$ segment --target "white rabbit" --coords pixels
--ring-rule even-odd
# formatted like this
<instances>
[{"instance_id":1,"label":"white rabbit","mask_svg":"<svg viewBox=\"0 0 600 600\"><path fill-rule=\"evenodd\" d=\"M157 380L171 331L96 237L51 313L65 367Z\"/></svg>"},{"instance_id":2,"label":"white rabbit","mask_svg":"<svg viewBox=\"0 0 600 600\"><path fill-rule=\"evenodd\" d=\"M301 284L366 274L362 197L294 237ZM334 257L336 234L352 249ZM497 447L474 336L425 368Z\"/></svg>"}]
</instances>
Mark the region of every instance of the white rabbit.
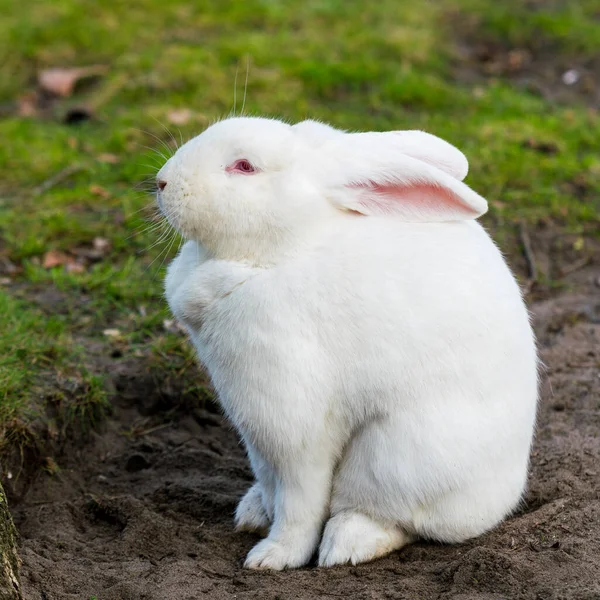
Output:
<instances>
[{"instance_id":1,"label":"white rabbit","mask_svg":"<svg viewBox=\"0 0 600 600\"><path fill-rule=\"evenodd\" d=\"M243 438L256 479L235 513L238 529L268 530L268 536L251 550L244 564L250 568L284 569L307 564L318 547L318 565L353 564L379 557L419 538L458 543L493 528L517 506L524 490L537 401L537 359L534 339L520 291L498 249L475 219L487 210L486 201L460 181L468 172L465 155L447 143L423 132L345 133L311 120L292 126L269 118L232 118L217 123L179 149L159 172L159 204L170 222L189 240L169 268L165 291L173 313L186 325L201 360L207 367L224 410Z\"/></svg>"}]
</instances>

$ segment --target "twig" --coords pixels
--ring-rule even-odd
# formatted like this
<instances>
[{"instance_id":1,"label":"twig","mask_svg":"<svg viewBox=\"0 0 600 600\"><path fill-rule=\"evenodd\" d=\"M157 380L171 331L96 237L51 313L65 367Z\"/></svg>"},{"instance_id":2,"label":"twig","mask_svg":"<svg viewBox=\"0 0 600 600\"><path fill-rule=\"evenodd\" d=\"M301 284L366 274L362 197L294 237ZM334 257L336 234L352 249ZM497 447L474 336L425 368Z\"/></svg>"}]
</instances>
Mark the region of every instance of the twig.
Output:
<instances>
[{"instance_id":1,"label":"twig","mask_svg":"<svg viewBox=\"0 0 600 600\"><path fill-rule=\"evenodd\" d=\"M83 169L83 165L79 164L71 165L63 169L43 182L33 190L33 194L36 196L40 195L46 192L69 177Z\"/></svg>"},{"instance_id":2,"label":"twig","mask_svg":"<svg viewBox=\"0 0 600 600\"><path fill-rule=\"evenodd\" d=\"M135 434L135 437L140 437L171 426L171 423L166 423L164 424L159 425L140 431L141 432Z\"/></svg>"},{"instance_id":3,"label":"twig","mask_svg":"<svg viewBox=\"0 0 600 600\"><path fill-rule=\"evenodd\" d=\"M535 258L531 245L531 241L524 223L520 221L519 228L519 236L523 249L523 253L527 263L529 276L529 286L538 280L538 276Z\"/></svg>"},{"instance_id":4,"label":"twig","mask_svg":"<svg viewBox=\"0 0 600 600\"><path fill-rule=\"evenodd\" d=\"M581 259L576 261L573 263L562 268L560 272L560 276L563 277L572 273L586 266L591 262L591 256L586 256Z\"/></svg>"},{"instance_id":5,"label":"twig","mask_svg":"<svg viewBox=\"0 0 600 600\"><path fill-rule=\"evenodd\" d=\"M122 74L109 81L98 93L94 94L88 104L88 106L91 112L96 112L101 106L105 104L120 91L127 83L126 75Z\"/></svg>"}]
</instances>

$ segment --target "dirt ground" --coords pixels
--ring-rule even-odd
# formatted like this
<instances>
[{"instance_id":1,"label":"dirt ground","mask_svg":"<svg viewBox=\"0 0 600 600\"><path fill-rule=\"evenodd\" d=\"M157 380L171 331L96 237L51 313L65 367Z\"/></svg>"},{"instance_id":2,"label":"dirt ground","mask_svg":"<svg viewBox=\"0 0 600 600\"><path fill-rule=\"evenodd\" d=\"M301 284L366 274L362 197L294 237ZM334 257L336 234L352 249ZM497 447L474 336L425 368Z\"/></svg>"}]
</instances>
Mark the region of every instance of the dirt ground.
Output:
<instances>
[{"instance_id":1,"label":"dirt ground","mask_svg":"<svg viewBox=\"0 0 600 600\"><path fill-rule=\"evenodd\" d=\"M101 600L286 599L345 598L349 599L566 600L600 600L600 265L597 252L587 262L569 255L570 244L556 235L550 245L533 240L542 271L562 274L560 290L534 286L532 309L542 358L546 366L528 492L521 510L487 535L456 547L421 542L371 564L325 569L311 567L280 573L243 571L242 560L258 537L232 531L232 514L238 500L251 481L251 471L236 436L214 406L173 410L168 398L178 393L155 384L134 359L112 359L99 348L98 355L110 368L116 391L114 415L85 444L73 444L59 460L61 471L55 476L39 473L23 497L12 506L21 537L22 577L26 600L96 599Z\"/></svg>"}]
</instances>

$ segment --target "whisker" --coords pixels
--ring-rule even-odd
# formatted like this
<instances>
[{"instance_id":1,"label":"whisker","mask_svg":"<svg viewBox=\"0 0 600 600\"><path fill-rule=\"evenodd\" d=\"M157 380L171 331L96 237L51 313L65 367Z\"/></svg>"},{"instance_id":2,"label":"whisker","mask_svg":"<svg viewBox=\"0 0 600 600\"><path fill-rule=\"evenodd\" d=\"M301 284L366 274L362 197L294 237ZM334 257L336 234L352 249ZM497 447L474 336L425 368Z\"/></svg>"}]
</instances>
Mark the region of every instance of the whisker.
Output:
<instances>
[{"instance_id":1,"label":"whisker","mask_svg":"<svg viewBox=\"0 0 600 600\"><path fill-rule=\"evenodd\" d=\"M160 121L155 117L152 117L166 132L170 137L173 141L176 147L176 149L180 149L177 143L177 141L170 130Z\"/></svg>"},{"instance_id":2,"label":"whisker","mask_svg":"<svg viewBox=\"0 0 600 600\"><path fill-rule=\"evenodd\" d=\"M149 197L155 197L157 188L155 184L147 183L143 184L139 184L133 189L138 195L138 199L144 197L148 198Z\"/></svg>"},{"instance_id":3,"label":"whisker","mask_svg":"<svg viewBox=\"0 0 600 600\"><path fill-rule=\"evenodd\" d=\"M243 115L246 101L247 89L248 84L249 68L249 58L250 57L246 56L246 73L244 89L243 100L242 104L241 113L239 114Z\"/></svg>"},{"instance_id":4,"label":"whisker","mask_svg":"<svg viewBox=\"0 0 600 600\"><path fill-rule=\"evenodd\" d=\"M144 270L143 273L146 274L159 257L163 254L163 253L162 249L161 251Z\"/></svg>"},{"instance_id":5,"label":"whisker","mask_svg":"<svg viewBox=\"0 0 600 600\"><path fill-rule=\"evenodd\" d=\"M172 248L173 244L179 236L178 232L175 231L172 240L158 269L157 274L162 268L166 259L167 259Z\"/></svg>"},{"instance_id":6,"label":"whisker","mask_svg":"<svg viewBox=\"0 0 600 600\"><path fill-rule=\"evenodd\" d=\"M136 144L139 146L148 150L149 150L154 153L160 157L166 162L166 161L170 159L162 152L155 148L150 147L142 144Z\"/></svg>"},{"instance_id":7,"label":"whisker","mask_svg":"<svg viewBox=\"0 0 600 600\"><path fill-rule=\"evenodd\" d=\"M149 212L155 206L153 202L152 203L148 203L142 207L136 210L127 216L127 218L129 218L133 217L142 212L147 211Z\"/></svg>"},{"instance_id":8,"label":"whisker","mask_svg":"<svg viewBox=\"0 0 600 600\"><path fill-rule=\"evenodd\" d=\"M174 230L171 230L173 234L171 241L166 250L166 252L161 251L158 255L148 266L144 271L145 274L159 258L164 255L163 259L156 273L158 274L163 265L164 261L168 255L174 241L177 237L178 233Z\"/></svg>"},{"instance_id":9,"label":"whisker","mask_svg":"<svg viewBox=\"0 0 600 600\"><path fill-rule=\"evenodd\" d=\"M146 253L158 245L159 245L169 238L170 234L172 233L172 229L170 227L164 231L159 238L159 239L152 244L150 246L139 251L138 254Z\"/></svg>"},{"instance_id":10,"label":"whisker","mask_svg":"<svg viewBox=\"0 0 600 600\"><path fill-rule=\"evenodd\" d=\"M159 142L167 152L171 157L173 153L173 149L161 138L149 131L144 130L136 128L133 128L140 132L150 136Z\"/></svg>"},{"instance_id":11,"label":"whisker","mask_svg":"<svg viewBox=\"0 0 600 600\"><path fill-rule=\"evenodd\" d=\"M140 235L147 234L154 234L160 231L166 227L165 220L161 219L160 221L152 222L139 226L135 229L131 235L126 238L128 240L133 237Z\"/></svg>"},{"instance_id":12,"label":"whisker","mask_svg":"<svg viewBox=\"0 0 600 600\"><path fill-rule=\"evenodd\" d=\"M236 65L236 70L234 80L234 88L233 107L233 111L232 115L234 116L236 115L237 97L237 81L239 65Z\"/></svg>"},{"instance_id":13,"label":"whisker","mask_svg":"<svg viewBox=\"0 0 600 600\"><path fill-rule=\"evenodd\" d=\"M132 234L132 235L127 238L126 239L147 233L155 233L160 230L165 229L169 222L165 219L161 218L157 221L152 221L136 228ZM158 215L155 216L158 217Z\"/></svg>"},{"instance_id":14,"label":"whisker","mask_svg":"<svg viewBox=\"0 0 600 600\"><path fill-rule=\"evenodd\" d=\"M144 196L148 197L155 196L156 192L156 184L152 182L140 182L132 188L134 192L138 194L138 198Z\"/></svg>"},{"instance_id":15,"label":"whisker","mask_svg":"<svg viewBox=\"0 0 600 600\"><path fill-rule=\"evenodd\" d=\"M157 172L159 171L162 165L161 166L157 165L150 164L144 163L138 163L138 166L154 170ZM152 176L147 179L154 177Z\"/></svg>"},{"instance_id":16,"label":"whisker","mask_svg":"<svg viewBox=\"0 0 600 600\"><path fill-rule=\"evenodd\" d=\"M156 231L169 225L168 220L164 217L169 217L175 215L175 210L167 211L163 214L154 203L150 203L135 211L125 218L129 219L143 211L147 211L148 212L153 211L153 215L148 217L147 219L150 223L138 228L128 237L126 239L148 232L148 233ZM155 221L158 217L159 221Z\"/></svg>"},{"instance_id":17,"label":"whisker","mask_svg":"<svg viewBox=\"0 0 600 600\"><path fill-rule=\"evenodd\" d=\"M145 201L143 206L146 207L152 206L155 202L155 194L154 190L148 191L140 189L136 190L134 189L130 197L133 202L136 206L141 200ZM132 215L142 211L142 208L135 210Z\"/></svg>"},{"instance_id":18,"label":"whisker","mask_svg":"<svg viewBox=\"0 0 600 600\"><path fill-rule=\"evenodd\" d=\"M138 184L145 183L155 182L156 180L155 176L153 175L151 175L147 177L143 179L142 179L137 182ZM139 165L142 166L148 166L146 165Z\"/></svg>"},{"instance_id":19,"label":"whisker","mask_svg":"<svg viewBox=\"0 0 600 600\"><path fill-rule=\"evenodd\" d=\"M166 238L168 233L172 230L172 228L167 218L161 218L161 220L156 223L152 224L145 229L133 235L137 235L147 233L156 234L158 231L158 239L150 246L144 249L143 251L149 250L160 243Z\"/></svg>"}]
</instances>

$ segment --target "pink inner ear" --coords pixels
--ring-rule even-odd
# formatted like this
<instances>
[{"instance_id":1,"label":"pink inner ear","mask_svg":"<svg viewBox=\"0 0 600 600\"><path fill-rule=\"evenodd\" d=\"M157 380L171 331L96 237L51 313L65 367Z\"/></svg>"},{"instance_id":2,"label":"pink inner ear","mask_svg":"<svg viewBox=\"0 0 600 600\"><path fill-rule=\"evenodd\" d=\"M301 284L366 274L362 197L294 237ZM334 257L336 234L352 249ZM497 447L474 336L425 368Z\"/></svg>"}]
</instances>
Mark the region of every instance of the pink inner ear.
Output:
<instances>
[{"instance_id":1,"label":"pink inner ear","mask_svg":"<svg viewBox=\"0 0 600 600\"><path fill-rule=\"evenodd\" d=\"M426 221L442 221L472 218L475 212L472 208L464 203L461 198L447 188L428 183L420 183L413 185L382 185L371 182L370 184L355 184L350 187L361 191L357 206L353 208L358 212L365 215L386 215L403 217L407 220Z\"/></svg>"}]
</instances>

